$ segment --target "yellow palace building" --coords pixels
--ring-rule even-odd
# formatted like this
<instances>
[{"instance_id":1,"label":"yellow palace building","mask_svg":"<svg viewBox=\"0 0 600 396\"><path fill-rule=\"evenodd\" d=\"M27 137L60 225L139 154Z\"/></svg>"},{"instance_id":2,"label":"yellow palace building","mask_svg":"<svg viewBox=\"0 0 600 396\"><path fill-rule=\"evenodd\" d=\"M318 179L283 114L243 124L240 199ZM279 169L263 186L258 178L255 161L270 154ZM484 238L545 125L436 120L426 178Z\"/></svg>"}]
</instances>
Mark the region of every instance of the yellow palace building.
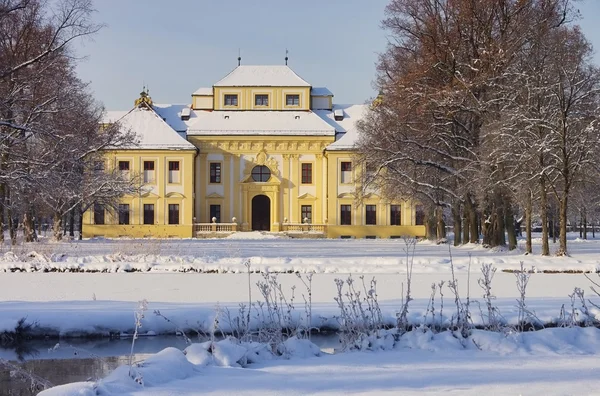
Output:
<instances>
[{"instance_id":1,"label":"yellow palace building","mask_svg":"<svg viewBox=\"0 0 600 396\"><path fill-rule=\"evenodd\" d=\"M420 206L404 200L388 200L372 192L358 201L355 196L358 171L354 165L354 147L359 135L355 124L366 110L366 105L333 105L333 94L326 88L312 86L286 65L240 65L211 87L201 88L192 93L191 104L173 105L155 104L145 91L129 112L107 112L105 123L116 122L139 135L139 142L135 147L107 152L108 165L139 176L143 186L140 195L123 197L117 211L110 212L97 205L84 214L83 237L103 236L110 237L204 237L228 235L233 232L256 231L283 232L293 236L379 238L426 235Z\"/></svg>"}]
</instances>

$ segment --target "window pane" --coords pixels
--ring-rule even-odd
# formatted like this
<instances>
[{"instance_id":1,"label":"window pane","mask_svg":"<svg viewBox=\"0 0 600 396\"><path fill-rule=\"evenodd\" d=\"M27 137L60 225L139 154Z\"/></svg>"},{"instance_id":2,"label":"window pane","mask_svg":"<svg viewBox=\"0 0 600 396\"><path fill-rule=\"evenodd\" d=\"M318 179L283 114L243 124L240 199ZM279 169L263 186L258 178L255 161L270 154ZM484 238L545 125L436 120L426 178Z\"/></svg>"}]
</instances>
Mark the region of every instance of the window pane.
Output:
<instances>
[{"instance_id":1,"label":"window pane","mask_svg":"<svg viewBox=\"0 0 600 396\"><path fill-rule=\"evenodd\" d=\"M228 94L230 95L225 95L225 105L228 106L237 106L238 102L237 98L238 99L237 95L233 94Z\"/></svg>"},{"instance_id":2,"label":"window pane","mask_svg":"<svg viewBox=\"0 0 600 396\"><path fill-rule=\"evenodd\" d=\"M129 171L130 169L130 165L129 161L119 161L118 164L119 170L122 171Z\"/></svg>"},{"instance_id":3,"label":"window pane","mask_svg":"<svg viewBox=\"0 0 600 396\"><path fill-rule=\"evenodd\" d=\"M144 170L154 170L154 165L155 165L154 161L144 161Z\"/></svg>"},{"instance_id":4,"label":"window pane","mask_svg":"<svg viewBox=\"0 0 600 396\"><path fill-rule=\"evenodd\" d=\"M154 204L144 204L143 207L143 216L144 224L154 224Z\"/></svg>"},{"instance_id":5,"label":"window pane","mask_svg":"<svg viewBox=\"0 0 600 396\"><path fill-rule=\"evenodd\" d=\"M214 221L211 219L216 218L216 222L219 223L221 222L221 205L210 205L210 222Z\"/></svg>"},{"instance_id":6,"label":"window pane","mask_svg":"<svg viewBox=\"0 0 600 396\"><path fill-rule=\"evenodd\" d=\"M104 206L100 204L94 204L94 223L102 225L105 224L105 213Z\"/></svg>"},{"instance_id":7,"label":"window pane","mask_svg":"<svg viewBox=\"0 0 600 396\"><path fill-rule=\"evenodd\" d=\"M119 224L122 225L126 225L130 224L130 217L129 204L119 204L118 212L119 218Z\"/></svg>"},{"instance_id":8,"label":"window pane","mask_svg":"<svg viewBox=\"0 0 600 396\"><path fill-rule=\"evenodd\" d=\"M366 224L369 225L376 225L376 205L366 205Z\"/></svg>"},{"instance_id":9,"label":"window pane","mask_svg":"<svg viewBox=\"0 0 600 396\"><path fill-rule=\"evenodd\" d=\"M286 105L289 106L299 106L299 95L286 95Z\"/></svg>"},{"instance_id":10,"label":"window pane","mask_svg":"<svg viewBox=\"0 0 600 396\"><path fill-rule=\"evenodd\" d=\"M179 224L179 204L169 204L168 207L168 224Z\"/></svg>"},{"instance_id":11,"label":"window pane","mask_svg":"<svg viewBox=\"0 0 600 396\"><path fill-rule=\"evenodd\" d=\"M351 205L341 205L340 208L340 224L343 225L351 225Z\"/></svg>"},{"instance_id":12,"label":"window pane","mask_svg":"<svg viewBox=\"0 0 600 396\"><path fill-rule=\"evenodd\" d=\"M264 166L255 166L252 170L252 177L255 182L267 182L270 178L271 175L270 170L268 167L263 165Z\"/></svg>"},{"instance_id":13,"label":"window pane","mask_svg":"<svg viewBox=\"0 0 600 396\"><path fill-rule=\"evenodd\" d=\"M210 163L210 183L221 183L221 164L219 163Z\"/></svg>"},{"instance_id":14,"label":"window pane","mask_svg":"<svg viewBox=\"0 0 600 396\"><path fill-rule=\"evenodd\" d=\"M168 162L169 172L169 183L178 183L180 182L179 173L180 166L179 161L170 161Z\"/></svg>"},{"instance_id":15,"label":"window pane","mask_svg":"<svg viewBox=\"0 0 600 396\"><path fill-rule=\"evenodd\" d=\"M301 180L302 178L302 184L312 184L312 164L310 163L303 163L302 166L302 175Z\"/></svg>"},{"instance_id":16,"label":"window pane","mask_svg":"<svg viewBox=\"0 0 600 396\"><path fill-rule=\"evenodd\" d=\"M255 95L255 105L258 106L268 106L268 95Z\"/></svg>"},{"instance_id":17,"label":"window pane","mask_svg":"<svg viewBox=\"0 0 600 396\"><path fill-rule=\"evenodd\" d=\"M341 183L347 184L352 182L351 176L352 176L351 170L352 170L351 162L341 162Z\"/></svg>"},{"instance_id":18,"label":"window pane","mask_svg":"<svg viewBox=\"0 0 600 396\"><path fill-rule=\"evenodd\" d=\"M301 205L301 222L304 223L312 223L312 206L310 205Z\"/></svg>"},{"instance_id":19,"label":"window pane","mask_svg":"<svg viewBox=\"0 0 600 396\"><path fill-rule=\"evenodd\" d=\"M391 205L390 208L390 225L401 225L401 206L399 205Z\"/></svg>"},{"instance_id":20,"label":"window pane","mask_svg":"<svg viewBox=\"0 0 600 396\"><path fill-rule=\"evenodd\" d=\"M424 225L425 215L423 205L416 205L415 208L415 224L418 225Z\"/></svg>"}]
</instances>

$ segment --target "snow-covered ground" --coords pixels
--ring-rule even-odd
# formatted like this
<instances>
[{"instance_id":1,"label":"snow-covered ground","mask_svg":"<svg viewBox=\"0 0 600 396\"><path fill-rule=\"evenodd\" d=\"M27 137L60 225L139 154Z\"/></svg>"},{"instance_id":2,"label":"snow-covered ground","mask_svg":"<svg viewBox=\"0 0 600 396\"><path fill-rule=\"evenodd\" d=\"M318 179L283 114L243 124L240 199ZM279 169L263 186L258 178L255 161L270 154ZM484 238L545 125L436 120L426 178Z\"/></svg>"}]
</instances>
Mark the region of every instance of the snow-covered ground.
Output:
<instances>
[{"instance_id":1,"label":"snow-covered ground","mask_svg":"<svg viewBox=\"0 0 600 396\"><path fill-rule=\"evenodd\" d=\"M102 238L77 242L26 244L8 250L6 244L0 252L0 271L46 272L51 271L96 272L197 272L238 273L247 271L245 264L249 262L253 272L305 272L328 273L402 273L406 271L406 244L402 239L390 240L325 240L289 239L270 234L249 232L233 234L233 238L197 240L188 239L162 240L136 239L107 240ZM541 257L539 239L535 240L534 255L524 255L523 240L517 250L487 249L477 244L468 244L457 248L424 241L415 246L414 273L443 273L449 271L451 252L456 271L466 271L470 263L477 268L481 262L491 262L500 270L517 270L522 260L527 268L533 267L538 271L600 271L600 240L580 240L574 233L569 240L570 257Z\"/></svg>"},{"instance_id":2,"label":"snow-covered ground","mask_svg":"<svg viewBox=\"0 0 600 396\"><path fill-rule=\"evenodd\" d=\"M367 282L374 276L377 280L377 293L384 321L389 324L395 323L406 281L406 246L403 240L293 240L248 233L244 239L198 240L93 240L78 242L31 244L4 251L0 266L0 315L0 331L12 331L21 317L37 325L40 332L64 335L100 334L131 332L134 326L133 313L139 300L148 299L148 310L143 321L142 332L173 334L176 328L209 330L218 314L220 328L227 330L226 310L236 314L239 302L248 302L249 283L252 302L261 299L256 283L263 278L259 273L247 274L246 261L253 272L266 271L281 272L277 278L288 298L295 286L295 314L300 319L304 314L303 294L308 292L296 272L305 277L307 272L315 272L312 283L313 326L329 328L339 327L335 280L352 274L357 283L362 274ZM458 347L448 334L426 338L419 336L397 345L392 351L342 353L304 359L276 359L252 364L246 367L197 367L173 349L155 356L152 361L162 373L158 382L146 381L145 388L134 387L118 372L108 379L117 387L108 389L106 394L186 394L263 394L267 395L284 394L440 394L473 395L485 394L516 395L593 394L600 384L597 368L600 363L600 329L548 329L531 335L479 333L477 342L481 349ZM492 284L495 303L506 322L515 324L518 320L516 279L514 274L500 271L518 269L522 260L526 268L534 268L527 290L527 305L544 323L557 322L563 306L568 313L571 309L569 295L578 286L597 303L599 299L590 292L590 282L584 274L563 272L597 271L600 267L600 240L581 241L573 236L570 241L570 257L540 257L538 240L533 255L524 255L522 248L515 251L488 250L474 244L450 249L462 298L469 294L474 301L471 306L474 324L484 324L482 290L478 284L480 264L493 263L498 269ZM416 245L409 321L416 325L422 323L427 309L432 284L450 280L449 246L421 242ZM66 395L84 394L91 385L86 384L47 393ZM444 291L446 319L453 313L453 296L445 285ZM152 314L158 309L174 323ZM42 272L73 269L79 272ZM440 298L438 293L435 303L439 311ZM20 267L25 272L9 272Z\"/></svg>"}]
</instances>

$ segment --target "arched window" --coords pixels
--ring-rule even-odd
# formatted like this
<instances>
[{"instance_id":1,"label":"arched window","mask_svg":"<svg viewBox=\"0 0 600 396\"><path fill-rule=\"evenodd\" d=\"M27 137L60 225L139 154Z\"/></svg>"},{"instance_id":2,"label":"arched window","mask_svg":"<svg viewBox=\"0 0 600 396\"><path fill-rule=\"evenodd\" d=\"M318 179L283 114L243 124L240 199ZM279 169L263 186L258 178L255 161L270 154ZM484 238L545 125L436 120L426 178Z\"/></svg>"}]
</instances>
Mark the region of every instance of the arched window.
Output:
<instances>
[{"instance_id":1,"label":"arched window","mask_svg":"<svg viewBox=\"0 0 600 396\"><path fill-rule=\"evenodd\" d=\"M251 171L252 179L256 182L267 182L270 178L271 174L270 170L267 166L261 165L253 167L252 172Z\"/></svg>"}]
</instances>

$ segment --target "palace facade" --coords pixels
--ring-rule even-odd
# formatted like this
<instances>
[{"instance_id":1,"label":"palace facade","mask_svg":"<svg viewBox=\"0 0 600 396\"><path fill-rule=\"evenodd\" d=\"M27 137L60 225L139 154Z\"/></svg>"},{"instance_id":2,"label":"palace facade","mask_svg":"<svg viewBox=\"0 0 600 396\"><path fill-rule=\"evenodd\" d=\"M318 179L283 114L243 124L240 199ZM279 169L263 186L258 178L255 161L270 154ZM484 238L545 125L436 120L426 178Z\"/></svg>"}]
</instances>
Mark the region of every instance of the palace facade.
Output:
<instances>
[{"instance_id":1,"label":"palace facade","mask_svg":"<svg viewBox=\"0 0 600 396\"><path fill-rule=\"evenodd\" d=\"M137 134L140 140L134 147L106 152L107 165L139 177L143 185L141 195L123 197L117 211L111 211L97 205L84 214L83 237L103 236L110 237L202 237L254 230L287 233L292 236L359 237L383 238L426 235L418 205L402 199L386 200L374 191L358 201L355 196L359 172L354 165L354 148L358 135L356 123L367 109L367 105L338 105L333 103L333 93L323 87L313 87L286 65L260 66L240 65L211 87L201 88L192 93L191 104L169 105L154 103L145 90L130 111L106 113L105 124L116 122Z\"/></svg>"}]
</instances>

